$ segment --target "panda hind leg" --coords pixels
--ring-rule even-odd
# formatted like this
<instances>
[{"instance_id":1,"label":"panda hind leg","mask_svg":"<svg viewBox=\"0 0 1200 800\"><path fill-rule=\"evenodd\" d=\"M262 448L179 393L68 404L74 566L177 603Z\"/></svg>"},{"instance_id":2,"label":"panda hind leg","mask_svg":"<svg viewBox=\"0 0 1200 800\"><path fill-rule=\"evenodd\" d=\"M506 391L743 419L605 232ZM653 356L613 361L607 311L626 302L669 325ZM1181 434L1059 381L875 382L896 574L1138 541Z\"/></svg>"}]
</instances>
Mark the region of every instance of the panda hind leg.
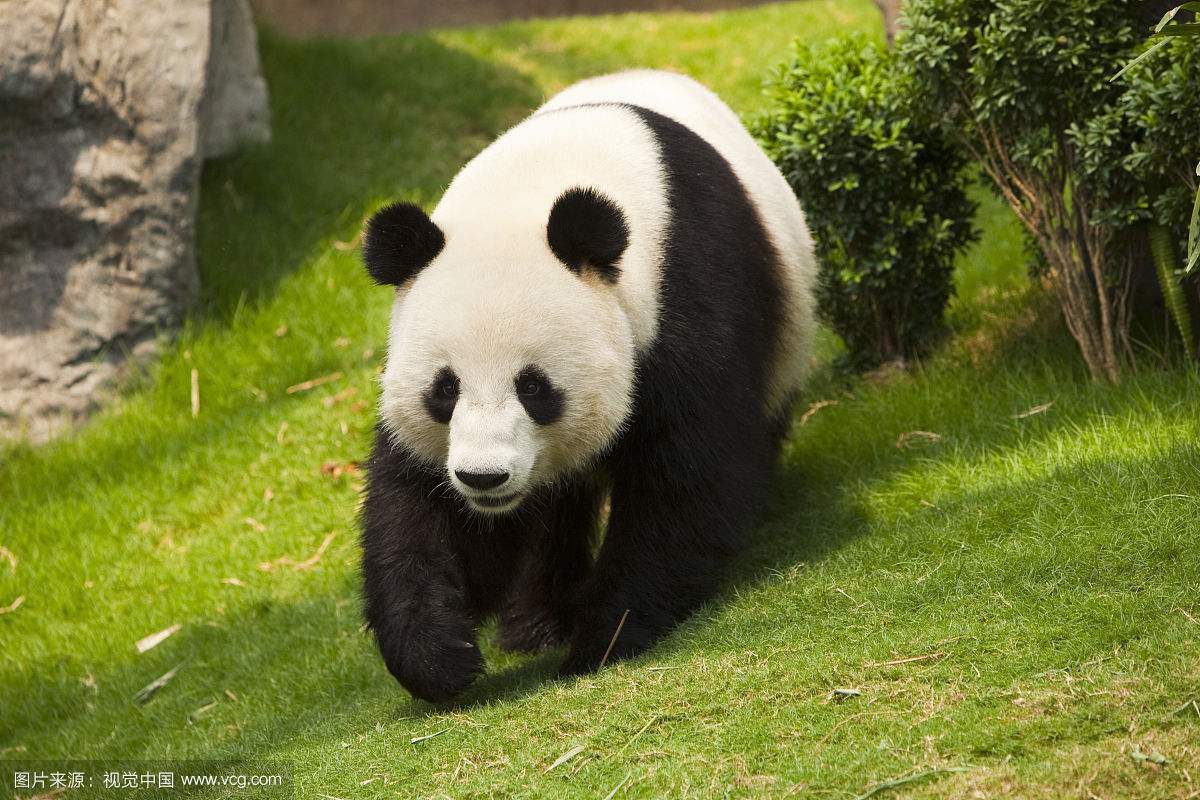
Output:
<instances>
[{"instance_id":1,"label":"panda hind leg","mask_svg":"<svg viewBox=\"0 0 1200 800\"><path fill-rule=\"evenodd\" d=\"M589 482L581 479L556 490L548 497L531 499L527 545L499 616L499 647L510 652L538 652L567 642L573 629L577 599L590 574L602 492Z\"/></svg>"}]
</instances>

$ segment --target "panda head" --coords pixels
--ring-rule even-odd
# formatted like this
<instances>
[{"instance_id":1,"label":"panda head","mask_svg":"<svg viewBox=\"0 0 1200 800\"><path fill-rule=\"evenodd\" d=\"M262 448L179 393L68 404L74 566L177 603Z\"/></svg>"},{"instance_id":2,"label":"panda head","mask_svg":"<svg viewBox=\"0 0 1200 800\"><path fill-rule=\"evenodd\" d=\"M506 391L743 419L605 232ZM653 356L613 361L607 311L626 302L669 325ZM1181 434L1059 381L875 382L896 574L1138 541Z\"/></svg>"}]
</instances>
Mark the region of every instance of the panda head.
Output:
<instances>
[{"instance_id":1,"label":"panda head","mask_svg":"<svg viewBox=\"0 0 1200 800\"><path fill-rule=\"evenodd\" d=\"M365 229L363 258L373 280L396 288L380 402L381 421L396 442L444 473L446 482L476 512L498 514L514 510L534 491L588 466L612 441L630 413L635 349L630 326L614 292L629 234L624 215L616 205L595 190L580 188L561 193L548 209L503 215L505 219L459 220L439 208L434 221L413 204L390 205L372 216Z\"/></svg>"}]
</instances>

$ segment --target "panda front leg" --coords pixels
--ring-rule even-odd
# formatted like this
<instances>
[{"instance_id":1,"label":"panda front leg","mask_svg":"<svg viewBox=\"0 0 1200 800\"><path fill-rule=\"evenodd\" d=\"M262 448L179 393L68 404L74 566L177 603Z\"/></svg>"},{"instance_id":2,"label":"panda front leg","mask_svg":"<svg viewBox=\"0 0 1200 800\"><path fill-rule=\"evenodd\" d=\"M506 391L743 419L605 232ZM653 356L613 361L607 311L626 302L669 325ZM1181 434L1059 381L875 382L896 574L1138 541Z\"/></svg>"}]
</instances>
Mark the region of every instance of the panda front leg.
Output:
<instances>
[{"instance_id":1,"label":"panda front leg","mask_svg":"<svg viewBox=\"0 0 1200 800\"><path fill-rule=\"evenodd\" d=\"M725 457L707 459L687 452L687 444L654 452L652 445L638 451L653 454L645 458L631 458L616 468L611 513L602 549L578 608L570 652L560 672L566 676L592 672L602 665L641 654L719 591L724 575L759 507L771 472L771 459L762 457L762 449L748 442Z\"/></svg>"},{"instance_id":2,"label":"panda front leg","mask_svg":"<svg viewBox=\"0 0 1200 800\"><path fill-rule=\"evenodd\" d=\"M483 669L483 660L475 639L477 619L462 559L454 545L461 526L461 511L440 492L438 478L391 445L386 434L379 431L368 469L368 486L362 512L364 612L386 666L395 678L416 697L435 702L452 698L471 684Z\"/></svg>"},{"instance_id":3,"label":"panda front leg","mask_svg":"<svg viewBox=\"0 0 1200 800\"><path fill-rule=\"evenodd\" d=\"M566 642L571 634L575 599L585 583L591 567L591 549L596 533L601 491L589 480L580 478L555 491L529 511L529 542L500 614L500 648L516 652L535 652Z\"/></svg>"}]
</instances>

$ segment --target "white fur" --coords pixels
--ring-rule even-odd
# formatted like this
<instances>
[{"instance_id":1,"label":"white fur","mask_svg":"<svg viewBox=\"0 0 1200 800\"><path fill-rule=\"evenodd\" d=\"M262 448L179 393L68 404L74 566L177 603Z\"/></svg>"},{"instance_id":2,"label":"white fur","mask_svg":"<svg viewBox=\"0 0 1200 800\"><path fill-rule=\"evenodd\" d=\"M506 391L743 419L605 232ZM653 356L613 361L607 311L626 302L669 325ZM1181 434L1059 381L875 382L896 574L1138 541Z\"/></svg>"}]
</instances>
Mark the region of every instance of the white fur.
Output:
<instances>
[{"instance_id":1,"label":"white fur","mask_svg":"<svg viewBox=\"0 0 1200 800\"><path fill-rule=\"evenodd\" d=\"M802 379L812 319L812 254L802 213L786 183L726 106L701 85L679 75L640 71L589 80L567 89L483 151L456 176L431 216L447 237L443 251L412 281L398 288L392 315L387 364L382 379L381 418L396 437L433 466L446 467L449 479L464 496L517 497L498 512L514 507L530 489L584 465L612 441L630 414L635 356L652 346L657 330L662 240L668 223L665 178L653 135L634 112L617 106L587 106L591 103L630 103L657 110L696 131L728 159L753 200L785 264L782 275L786 321L767 404L777 410ZM619 263L620 277L615 287L589 276L578 277L558 262L546 242L546 223L554 201L569 187L596 187L621 207L629 223L630 243ZM566 394L566 413L550 426L536 426L524 412L514 392L513 377L527 365L538 364ZM430 419L422 405L421 394L445 365L459 376L461 393L448 429ZM510 472L510 480L492 493L476 493L453 477L454 470Z\"/></svg>"}]
</instances>

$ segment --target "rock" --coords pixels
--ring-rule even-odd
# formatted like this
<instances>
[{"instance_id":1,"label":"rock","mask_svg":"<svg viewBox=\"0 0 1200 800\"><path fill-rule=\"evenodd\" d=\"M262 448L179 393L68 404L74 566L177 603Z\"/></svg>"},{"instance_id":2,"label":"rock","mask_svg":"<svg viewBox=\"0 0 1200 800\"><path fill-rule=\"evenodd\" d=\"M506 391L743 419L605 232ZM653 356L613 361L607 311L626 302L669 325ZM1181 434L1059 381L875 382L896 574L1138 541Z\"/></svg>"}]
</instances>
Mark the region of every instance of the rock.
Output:
<instances>
[{"instance_id":1,"label":"rock","mask_svg":"<svg viewBox=\"0 0 1200 800\"><path fill-rule=\"evenodd\" d=\"M245 0L5 0L0 27L0 434L40 440L94 409L129 364L149 357L178 323L198 289L194 253L194 220L202 159L268 137L266 88L259 72L254 28Z\"/></svg>"},{"instance_id":2,"label":"rock","mask_svg":"<svg viewBox=\"0 0 1200 800\"><path fill-rule=\"evenodd\" d=\"M213 4L211 45L214 55L208 61L207 88L201 110L203 153L205 159L227 155L244 143L269 141L270 136L267 88L260 69L253 16L247 0L219 0Z\"/></svg>"}]
</instances>

